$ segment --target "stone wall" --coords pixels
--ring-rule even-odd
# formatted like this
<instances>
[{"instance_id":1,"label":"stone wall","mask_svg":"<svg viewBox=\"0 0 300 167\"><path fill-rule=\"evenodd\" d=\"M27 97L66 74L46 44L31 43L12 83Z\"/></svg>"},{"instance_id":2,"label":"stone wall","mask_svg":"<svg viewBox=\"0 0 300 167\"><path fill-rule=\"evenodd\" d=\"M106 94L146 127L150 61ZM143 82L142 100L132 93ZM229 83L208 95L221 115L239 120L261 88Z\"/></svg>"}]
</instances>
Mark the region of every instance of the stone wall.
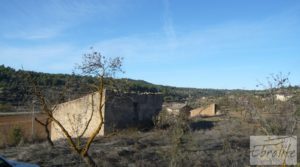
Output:
<instances>
[{"instance_id":1,"label":"stone wall","mask_svg":"<svg viewBox=\"0 0 300 167\"><path fill-rule=\"evenodd\" d=\"M111 92L107 94L107 101L105 105L105 133L108 133L116 129L121 129L129 127L143 126L147 126L152 124L153 118L155 116L161 111L162 107L163 98L161 94L141 94L129 93L120 95L116 95L115 93Z\"/></svg>"},{"instance_id":2,"label":"stone wall","mask_svg":"<svg viewBox=\"0 0 300 167\"><path fill-rule=\"evenodd\" d=\"M43 126L38 123L34 120L31 118L33 117L32 113L7 113L3 114L0 114L0 148L4 146L7 146L17 144L18 137L21 137L22 140L27 141L38 140L42 140L46 139L46 133ZM36 117L44 123L47 117L45 114L38 113L34 113L34 117ZM15 134L16 129L20 132L19 136Z\"/></svg>"},{"instance_id":3,"label":"stone wall","mask_svg":"<svg viewBox=\"0 0 300 167\"><path fill-rule=\"evenodd\" d=\"M276 94L275 97L276 100L285 102L286 101L292 97L293 96L288 96L280 94Z\"/></svg>"},{"instance_id":4,"label":"stone wall","mask_svg":"<svg viewBox=\"0 0 300 167\"><path fill-rule=\"evenodd\" d=\"M217 112L216 111L216 104L212 103L214 104L211 104L205 108L197 108L190 111L190 117L196 117L200 116L203 117L216 116Z\"/></svg>"},{"instance_id":5,"label":"stone wall","mask_svg":"<svg viewBox=\"0 0 300 167\"><path fill-rule=\"evenodd\" d=\"M138 126L142 124L148 124L148 125L152 123L152 118L158 114L161 110L163 99L162 94L135 94L133 93L119 94L109 91L104 92L105 101L103 115L105 123L100 132L99 135L104 135L109 133L117 129L121 129L134 126ZM92 116L89 127L84 134L83 137L87 137L90 135L100 122L100 116L98 112L99 102L99 95L95 93L66 103L60 104L54 113L54 117L59 120L70 133L71 136L76 137L83 133L84 129ZM52 123L51 132L51 138L54 140L64 137L59 127L54 123Z\"/></svg>"},{"instance_id":6,"label":"stone wall","mask_svg":"<svg viewBox=\"0 0 300 167\"><path fill-rule=\"evenodd\" d=\"M169 103L165 103L163 106L164 111L165 110L170 114L175 115L179 115L179 113L181 109L182 108L186 106L186 103L170 102Z\"/></svg>"},{"instance_id":7,"label":"stone wall","mask_svg":"<svg viewBox=\"0 0 300 167\"><path fill-rule=\"evenodd\" d=\"M99 93L94 93L72 101L60 104L54 112L54 116L65 128L69 132L72 137L80 136L84 131L86 132L81 137L88 137L94 130L100 122L100 116L98 111L99 105ZM51 139L56 140L60 138L64 138L64 135L61 130L56 123L52 122L51 129ZM99 135L104 135L104 127L100 130ZM90 126L85 130L85 128L88 122ZM102 112L103 117L105 112Z\"/></svg>"}]
</instances>

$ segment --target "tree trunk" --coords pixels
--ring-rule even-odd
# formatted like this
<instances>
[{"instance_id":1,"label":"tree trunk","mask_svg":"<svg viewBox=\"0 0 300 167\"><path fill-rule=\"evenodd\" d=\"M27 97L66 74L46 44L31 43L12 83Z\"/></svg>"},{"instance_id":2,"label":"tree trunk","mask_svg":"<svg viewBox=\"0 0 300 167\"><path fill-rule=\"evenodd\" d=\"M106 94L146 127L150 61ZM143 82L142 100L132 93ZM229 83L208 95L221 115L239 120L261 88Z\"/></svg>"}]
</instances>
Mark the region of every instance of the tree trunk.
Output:
<instances>
[{"instance_id":1,"label":"tree trunk","mask_svg":"<svg viewBox=\"0 0 300 167\"><path fill-rule=\"evenodd\" d=\"M53 147L54 147L54 144L52 140L51 139L49 128L49 123L50 125L51 121L49 118L46 120L46 123L44 127L45 127L45 129L47 136L47 140L50 146Z\"/></svg>"},{"instance_id":2,"label":"tree trunk","mask_svg":"<svg viewBox=\"0 0 300 167\"><path fill-rule=\"evenodd\" d=\"M41 122L41 121L36 118L35 117L35 121L42 125L43 126L44 126L47 137L47 140L50 146L53 147L54 147L54 144L52 140L51 139L49 128L50 127L48 127L51 122L50 118L47 118L46 123Z\"/></svg>"},{"instance_id":3,"label":"tree trunk","mask_svg":"<svg viewBox=\"0 0 300 167\"><path fill-rule=\"evenodd\" d=\"M47 135L47 140L50 146L53 147L54 147L54 144L52 140L51 141L50 133L48 127L46 127L46 130L45 128Z\"/></svg>"},{"instance_id":4,"label":"tree trunk","mask_svg":"<svg viewBox=\"0 0 300 167\"><path fill-rule=\"evenodd\" d=\"M82 158L89 167L98 167L93 159L87 154L85 155L80 156L82 157Z\"/></svg>"}]
</instances>

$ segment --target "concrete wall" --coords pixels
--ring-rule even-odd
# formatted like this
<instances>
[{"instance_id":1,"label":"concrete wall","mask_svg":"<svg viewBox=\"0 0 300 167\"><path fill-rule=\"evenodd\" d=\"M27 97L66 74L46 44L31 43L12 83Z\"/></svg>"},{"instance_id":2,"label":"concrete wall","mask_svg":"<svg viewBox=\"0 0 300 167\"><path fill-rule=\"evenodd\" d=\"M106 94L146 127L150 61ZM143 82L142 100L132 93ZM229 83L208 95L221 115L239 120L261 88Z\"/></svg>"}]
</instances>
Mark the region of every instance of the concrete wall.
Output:
<instances>
[{"instance_id":1,"label":"concrete wall","mask_svg":"<svg viewBox=\"0 0 300 167\"><path fill-rule=\"evenodd\" d=\"M205 117L212 116L216 116L217 112L216 111L216 104L212 103L214 104L210 104L208 107L204 108L200 107L202 108L197 108L195 109L190 111L190 117L196 117L200 116Z\"/></svg>"},{"instance_id":2,"label":"concrete wall","mask_svg":"<svg viewBox=\"0 0 300 167\"><path fill-rule=\"evenodd\" d=\"M124 94L117 94L113 92L107 91L104 93L105 101L103 115L105 123L100 132L99 135L104 135L113 131L116 129L120 129L139 125L140 123L146 124L152 123L152 118L158 114L161 110L163 99L162 94L134 94L130 93ZM90 125L83 137L87 137L90 135L100 122L100 117L98 112L99 102L99 94L94 94L92 95L88 95L79 99L71 101L66 103L60 104L54 113L54 117L60 121L70 133L71 136L76 137L80 135L84 130L84 128L93 113L93 116L90 122ZM51 138L54 140L64 137L59 127L54 123L52 123L51 132Z\"/></svg>"},{"instance_id":3,"label":"concrete wall","mask_svg":"<svg viewBox=\"0 0 300 167\"><path fill-rule=\"evenodd\" d=\"M72 137L76 137L81 135L84 131L86 126L90 120L89 127L88 127L83 135L83 137L88 137L94 130L100 122L100 116L98 111L99 105L99 95L98 93L94 93L75 100L58 105L56 110L54 112L54 116L57 120L61 122L61 123L70 134ZM51 129L51 138L52 140L56 140L60 138L64 138L64 135L61 130L57 125L56 123L52 122ZM102 127L101 132L100 130L99 135L103 135L104 133L104 127ZM102 112L103 117L104 116L104 112Z\"/></svg>"}]
</instances>

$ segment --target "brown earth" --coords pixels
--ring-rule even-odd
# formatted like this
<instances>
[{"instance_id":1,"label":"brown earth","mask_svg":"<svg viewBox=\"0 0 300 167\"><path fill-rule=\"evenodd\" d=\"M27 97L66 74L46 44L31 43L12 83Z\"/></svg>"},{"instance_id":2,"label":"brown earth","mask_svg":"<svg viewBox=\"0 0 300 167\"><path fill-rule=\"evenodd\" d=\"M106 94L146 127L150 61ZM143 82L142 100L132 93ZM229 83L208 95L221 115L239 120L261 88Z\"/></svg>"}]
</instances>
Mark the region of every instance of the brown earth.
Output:
<instances>
[{"instance_id":1,"label":"brown earth","mask_svg":"<svg viewBox=\"0 0 300 167\"><path fill-rule=\"evenodd\" d=\"M46 134L43 126L42 126L35 121L33 121L33 129L32 126L32 114L30 113L23 113L19 114L1 114L0 117L0 147L17 144L20 142L25 141L42 140L46 138ZM46 115L42 114L35 114L35 118L36 117L44 122L46 118Z\"/></svg>"}]
</instances>

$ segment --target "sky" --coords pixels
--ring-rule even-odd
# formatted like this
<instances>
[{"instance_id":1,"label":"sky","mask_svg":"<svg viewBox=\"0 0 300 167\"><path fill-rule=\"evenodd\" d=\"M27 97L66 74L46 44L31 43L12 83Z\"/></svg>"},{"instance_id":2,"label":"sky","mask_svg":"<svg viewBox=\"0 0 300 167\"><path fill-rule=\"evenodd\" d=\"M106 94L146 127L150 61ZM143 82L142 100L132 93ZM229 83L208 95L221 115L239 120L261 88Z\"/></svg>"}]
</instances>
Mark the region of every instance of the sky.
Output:
<instances>
[{"instance_id":1,"label":"sky","mask_svg":"<svg viewBox=\"0 0 300 167\"><path fill-rule=\"evenodd\" d=\"M124 57L123 68L126 73L116 76L122 78L141 79L152 83L182 87L232 89L256 89L256 85L260 82L266 82L266 78L271 74L281 73L285 74L290 73L290 81L292 85L300 85L300 1L295 0L184 0L48 0L0 0L0 63L14 68L52 73L70 73L74 70L74 66L82 61L82 54L90 52L91 47L106 57Z\"/></svg>"}]
</instances>

